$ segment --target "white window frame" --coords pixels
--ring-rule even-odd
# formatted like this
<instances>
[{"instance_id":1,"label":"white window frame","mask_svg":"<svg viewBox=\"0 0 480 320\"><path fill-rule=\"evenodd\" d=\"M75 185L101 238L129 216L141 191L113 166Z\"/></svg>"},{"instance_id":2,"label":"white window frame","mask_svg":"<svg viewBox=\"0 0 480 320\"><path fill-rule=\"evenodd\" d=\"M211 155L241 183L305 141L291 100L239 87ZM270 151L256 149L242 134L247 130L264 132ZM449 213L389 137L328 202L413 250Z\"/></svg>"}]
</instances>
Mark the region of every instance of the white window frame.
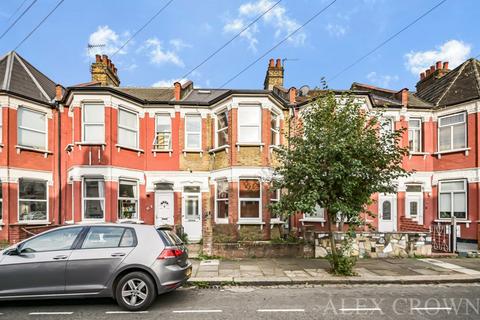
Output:
<instances>
[{"instance_id":1,"label":"white window frame","mask_svg":"<svg viewBox=\"0 0 480 320\"><path fill-rule=\"evenodd\" d=\"M219 224L224 224L228 223L229 218L228 217L229 212L227 212L227 218L219 218L218 215L218 203L221 202L227 202L230 206L229 199L230 191L230 186L228 180L225 178L216 181L214 190L215 194L215 222ZM227 198L218 198L218 184L219 182L223 182L227 183L228 187L228 194Z\"/></svg>"},{"instance_id":2,"label":"white window frame","mask_svg":"<svg viewBox=\"0 0 480 320\"><path fill-rule=\"evenodd\" d=\"M271 117L276 117L275 122L275 127L274 129L271 125L272 121L271 119L270 126L270 131L271 135L275 134L276 135L275 142L273 145L271 142L272 139L270 139L271 146L272 145L278 146L280 143L280 115L275 112L272 111L271 113Z\"/></svg>"},{"instance_id":3,"label":"white window frame","mask_svg":"<svg viewBox=\"0 0 480 320\"><path fill-rule=\"evenodd\" d=\"M237 115L237 137L238 143L249 144L261 144L262 142L262 109L261 105L239 105ZM259 118L257 123L255 124L242 124L241 121L240 110L253 109L258 109L260 117ZM257 128L258 126L259 139L256 141L248 141L243 138L241 134L242 130L241 129L242 127L251 128Z\"/></svg>"},{"instance_id":4,"label":"white window frame","mask_svg":"<svg viewBox=\"0 0 480 320\"><path fill-rule=\"evenodd\" d=\"M84 103L82 107L82 143L91 143L96 144L94 143L104 144L105 142L105 107L103 104L93 103ZM88 106L94 106L103 108L104 116L103 122L86 122L85 117L85 113L88 108L85 108ZM84 129L88 126L102 126L103 128L103 140L97 140L87 141L85 138L85 134L86 130Z\"/></svg>"},{"instance_id":5,"label":"white window frame","mask_svg":"<svg viewBox=\"0 0 480 320\"><path fill-rule=\"evenodd\" d=\"M256 177L240 177L239 179L238 192L238 220L240 221L244 221L261 222L262 220L262 183L260 178ZM240 185L242 181L243 180L257 180L259 184L259 198L241 198L240 195L241 188ZM257 201L259 204L259 210L258 217L252 218L253 217L249 217L243 218L241 215L241 205L242 201Z\"/></svg>"},{"instance_id":6,"label":"white window frame","mask_svg":"<svg viewBox=\"0 0 480 320\"><path fill-rule=\"evenodd\" d=\"M31 223L47 223L49 218L49 188L48 181L44 180L35 179L27 178L19 178L18 180L17 207L17 219L18 223L22 223L26 224ZM46 216L44 220L21 220L20 217L20 201L29 202L45 202L46 204ZM35 199L21 199L20 196L20 184L22 180L34 182L40 182L45 184L46 188L46 198L45 200Z\"/></svg>"},{"instance_id":7,"label":"white window frame","mask_svg":"<svg viewBox=\"0 0 480 320\"><path fill-rule=\"evenodd\" d=\"M155 134L153 144L153 149L156 150L167 151L171 151L172 149L172 124L171 115L166 113L159 113L155 115ZM158 118L160 118L161 117L168 118L169 120L169 131L167 132L160 132L157 130ZM158 148L157 138L159 133L168 133L169 135L168 147L166 148Z\"/></svg>"},{"instance_id":8,"label":"white window frame","mask_svg":"<svg viewBox=\"0 0 480 320\"><path fill-rule=\"evenodd\" d=\"M456 193L465 192L465 218L455 218L458 220L468 220L468 183L467 179L457 179L453 180L443 180L438 182L438 220L445 220L450 221L454 213L454 194ZM446 218L441 218L441 194L445 194L450 194L451 199L450 204L451 202L450 213L450 217ZM442 184L450 182L463 182L464 188L463 190L456 190L442 191Z\"/></svg>"},{"instance_id":9,"label":"white window frame","mask_svg":"<svg viewBox=\"0 0 480 320\"><path fill-rule=\"evenodd\" d=\"M139 127L140 125L139 120L139 116L138 112L136 112L124 107L119 107L118 109L117 122L117 142L120 146L138 149L139 147ZM134 132L136 136L135 142L135 146L130 146L126 144L122 143L120 143L120 135L121 129L124 130L131 132ZM130 113L128 114L135 115L136 119L136 128L133 128L126 126L120 124L120 114L121 112Z\"/></svg>"},{"instance_id":10,"label":"white window frame","mask_svg":"<svg viewBox=\"0 0 480 320\"><path fill-rule=\"evenodd\" d=\"M120 203L118 203L117 207L117 219L120 221L138 221L140 220L139 203L139 188L138 181L136 180L128 179L124 179L120 178L118 184L118 202L122 200L134 200L135 202L135 207L136 217L128 218L122 218L121 219L119 209L120 211ZM135 196L134 198L126 197L122 197L120 193L120 184L123 184L121 183L128 185L132 185L134 186L135 194L134 192Z\"/></svg>"},{"instance_id":11,"label":"white window frame","mask_svg":"<svg viewBox=\"0 0 480 320\"><path fill-rule=\"evenodd\" d=\"M467 114L464 112L458 112L460 113L456 113L439 117L438 118L437 141L437 148L438 152L449 152L459 150L464 150L469 147L468 146L468 136L467 138L468 131ZM462 148L454 148L453 145L453 127L460 124L464 124L464 145L466 145ZM450 127L450 147L449 149L441 150L440 147L440 129L446 127ZM445 125L441 125L442 120L445 119L452 117L458 116L459 115L463 115L463 122L459 122L451 124Z\"/></svg>"},{"instance_id":12,"label":"white window frame","mask_svg":"<svg viewBox=\"0 0 480 320\"><path fill-rule=\"evenodd\" d=\"M200 114L186 114L184 118L184 123L185 131L184 138L185 144L185 148L186 150L197 151L202 151L202 132L203 120ZM187 127L187 122L189 118L198 118L200 122L200 131L198 132L192 132L188 131ZM197 135L199 136L199 140L200 146L198 147L190 147L188 144L188 135Z\"/></svg>"},{"instance_id":13,"label":"white window frame","mask_svg":"<svg viewBox=\"0 0 480 320\"><path fill-rule=\"evenodd\" d=\"M43 131L36 129L30 128L27 126L20 126L20 117L17 116L17 140L18 145L23 146L28 148L32 148L40 150L48 150L48 122L47 113L36 110L22 106L20 106L17 110L17 115L22 111L25 111L43 115L44 119L44 125L45 131ZM18 137L20 136L19 132L20 130L24 130L32 132L44 134L45 136L45 141L44 146L41 147L22 144L20 142Z\"/></svg>"},{"instance_id":14,"label":"white window frame","mask_svg":"<svg viewBox=\"0 0 480 320\"><path fill-rule=\"evenodd\" d=\"M106 209L106 187L105 180L104 178L92 177L83 177L82 182L82 221L103 222L105 221ZM87 218L85 217L85 213L86 205L85 204L87 200L103 200L104 205L103 214L103 218ZM104 190L104 194L103 198L99 197L86 197L86 193L85 190L86 186L86 182L87 180L92 181L102 181L103 183Z\"/></svg>"},{"instance_id":15,"label":"white window frame","mask_svg":"<svg viewBox=\"0 0 480 320\"><path fill-rule=\"evenodd\" d=\"M192 200L190 199L195 198L198 204L198 218L201 222L202 216L202 196L201 187L197 185L187 185L183 187L182 192L182 222L186 221L190 221L189 220L187 216L187 206L186 204L187 200ZM185 191L185 187L198 187L200 191L196 192L191 192Z\"/></svg>"},{"instance_id":16,"label":"white window frame","mask_svg":"<svg viewBox=\"0 0 480 320\"><path fill-rule=\"evenodd\" d=\"M216 114L215 121L215 147L219 148L221 147L228 146L230 143L228 135L228 131L230 123L229 122L229 116L228 109L224 109ZM227 143L224 145L219 145L219 141L218 137L221 132L224 132L222 131L227 131ZM223 115L221 114L226 114L227 122L227 126L221 129L219 129L219 115Z\"/></svg>"},{"instance_id":17,"label":"white window frame","mask_svg":"<svg viewBox=\"0 0 480 320\"><path fill-rule=\"evenodd\" d=\"M321 211L321 215L318 215L316 214L312 216L312 215L308 213L304 213L303 215L303 219L301 220L308 222L319 222L323 223L326 222L325 215L325 209L321 207L317 204L316 206L315 204L315 209L316 213Z\"/></svg>"},{"instance_id":18,"label":"white window frame","mask_svg":"<svg viewBox=\"0 0 480 320\"><path fill-rule=\"evenodd\" d=\"M408 139L410 143L410 134L412 133L413 148L410 148L410 144L409 144L409 148L410 152L415 153L422 152L423 150L423 146L422 142L423 138L423 133L422 131L423 123L421 118L409 118ZM410 121L418 121L419 125L418 127L410 127ZM419 133L419 141L414 140L416 136L415 133L417 130ZM414 150L416 145L418 145L418 150Z\"/></svg>"}]
</instances>

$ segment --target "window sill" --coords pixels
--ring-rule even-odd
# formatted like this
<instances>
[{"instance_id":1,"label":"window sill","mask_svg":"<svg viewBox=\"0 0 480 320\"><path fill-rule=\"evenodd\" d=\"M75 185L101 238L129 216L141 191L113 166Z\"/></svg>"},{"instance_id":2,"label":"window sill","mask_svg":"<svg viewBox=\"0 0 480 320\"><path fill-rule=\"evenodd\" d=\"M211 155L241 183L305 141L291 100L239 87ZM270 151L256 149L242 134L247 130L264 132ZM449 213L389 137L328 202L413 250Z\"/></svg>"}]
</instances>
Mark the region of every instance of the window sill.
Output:
<instances>
[{"instance_id":1,"label":"window sill","mask_svg":"<svg viewBox=\"0 0 480 320\"><path fill-rule=\"evenodd\" d=\"M228 219L216 219L215 222L215 224L229 224L229 223Z\"/></svg>"},{"instance_id":2,"label":"window sill","mask_svg":"<svg viewBox=\"0 0 480 320\"><path fill-rule=\"evenodd\" d=\"M156 157L157 153L168 153L171 158L173 150L174 149L152 149L152 154L153 152L154 157Z\"/></svg>"},{"instance_id":3,"label":"window sill","mask_svg":"<svg viewBox=\"0 0 480 320\"><path fill-rule=\"evenodd\" d=\"M321 223L325 223L326 221L325 219L319 218L304 218L299 220L300 222L304 222Z\"/></svg>"},{"instance_id":4,"label":"window sill","mask_svg":"<svg viewBox=\"0 0 480 320\"><path fill-rule=\"evenodd\" d=\"M78 224L98 224L105 223L105 220L103 219L84 219Z\"/></svg>"},{"instance_id":5,"label":"window sill","mask_svg":"<svg viewBox=\"0 0 480 320\"><path fill-rule=\"evenodd\" d=\"M469 151L472 149L470 148L460 148L462 149L458 149L442 151L434 152L433 154L437 156L439 160L440 158L441 160L441 156L444 154L457 153L464 152L467 157L469 153Z\"/></svg>"},{"instance_id":6,"label":"window sill","mask_svg":"<svg viewBox=\"0 0 480 320\"><path fill-rule=\"evenodd\" d=\"M127 223L134 224L144 224L144 221L137 219L118 219L116 222L120 224L129 224Z\"/></svg>"},{"instance_id":7,"label":"window sill","mask_svg":"<svg viewBox=\"0 0 480 320\"><path fill-rule=\"evenodd\" d=\"M17 225L19 226L24 225L28 226L29 225L51 225L51 222L45 221L22 221L12 224L9 225Z\"/></svg>"},{"instance_id":8,"label":"window sill","mask_svg":"<svg viewBox=\"0 0 480 320\"><path fill-rule=\"evenodd\" d=\"M263 230L265 224L266 223L260 220L239 220L237 223L239 231L242 225L254 225L260 226L260 229Z\"/></svg>"},{"instance_id":9,"label":"window sill","mask_svg":"<svg viewBox=\"0 0 480 320\"><path fill-rule=\"evenodd\" d=\"M423 156L424 160L425 160L428 155L430 155L430 153L428 152L410 152L409 150L409 159L411 159L413 155L414 156Z\"/></svg>"},{"instance_id":10,"label":"window sill","mask_svg":"<svg viewBox=\"0 0 480 320\"><path fill-rule=\"evenodd\" d=\"M271 145L269 146L270 150L280 151L281 149L282 148L278 145Z\"/></svg>"},{"instance_id":11,"label":"window sill","mask_svg":"<svg viewBox=\"0 0 480 320\"><path fill-rule=\"evenodd\" d=\"M27 151L39 153L45 154L44 155L45 158L49 155L53 154L53 152L48 150L38 149L31 147L24 146L18 145L16 145L15 148L17 149L17 153L19 153L22 151Z\"/></svg>"},{"instance_id":12,"label":"window sill","mask_svg":"<svg viewBox=\"0 0 480 320\"><path fill-rule=\"evenodd\" d=\"M114 146L117 147L119 153L120 149L123 149L136 152L139 153L144 153L144 150L142 149L137 148L133 147L126 146L117 144Z\"/></svg>"},{"instance_id":13,"label":"window sill","mask_svg":"<svg viewBox=\"0 0 480 320\"><path fill-rule=\"evenodd\" d=\"M106 146L106 143L104 142L76 142L75 145L84 146Z\"/></svg>"},{"instance_id":14,"label":"window sill","mask_svg":"<svg viewBox=\"0 0 480 320\"><path fill-rule=\"evenodd\" d=\"M277 219L271 219L270 222L271 225L280 224L285 224L285 222Z\"/></svg>"},{"instance_id":15,"label":"window sill","mask_svg":"<svg viewBox=\"0 0 480 320\"><path fill-rule=\"evenodd\" d=\"M225 150L228 154L228 150L230 147L230 145L225 145L221 146L218 147L214 148L213 148L208 151L210 153L214 153Z\"/></svg>"},{"instance_id":16,"label":"window sill","mask_svg":"<svg viewBox=\"0 0 480 320\"><path fill-rule=\"evenodd\" d=\"M451 219L435 219L434 222L437 223L451 223ZM469 224L473 221L470 220L458 219L456 221L457 224L462 223Z\"/></svg>"},{"instance_id":17,"label":"window sill","mask_svg":"<svg viewBox=\"0 0 480 320\"><path fill-rule=\"evenodd\" d=\"M204 151L201 149L183 149L182 152L184 155L185 157L187 153L196 153L200 154L201 157L203 157L203 155Z\"/></svg>"},{"instance_id":18,"label":"window sill","mask_svg":"<svg viewBox=\"0 0 480 320\"><path fill-rule=\"evenodd\" d=\"M236 143L237 151L240 151L240 147L259 147L261 151L262 151L265 144L264 143L254 142L249 143L247 142L238 142Z\"/></svg>"}]
</instances>

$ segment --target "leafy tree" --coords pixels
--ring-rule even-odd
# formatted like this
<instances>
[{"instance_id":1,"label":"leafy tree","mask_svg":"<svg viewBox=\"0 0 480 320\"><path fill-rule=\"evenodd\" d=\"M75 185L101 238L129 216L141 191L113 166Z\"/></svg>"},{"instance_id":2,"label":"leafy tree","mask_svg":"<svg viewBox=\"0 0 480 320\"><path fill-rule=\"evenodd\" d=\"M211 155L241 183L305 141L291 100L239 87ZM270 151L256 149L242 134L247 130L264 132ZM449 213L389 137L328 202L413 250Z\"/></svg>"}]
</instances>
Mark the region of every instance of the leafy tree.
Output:
<instances>
[{"instance_id":1,"label":"leafy tree","mask_svg":"<svg viewBox=\"0 0 480 320\"><path fill-rule=\"evenodd\" d=\"M402 158L408 151L398 145L403 130L387 130L388 125L381 113L365 110L352 94L337 95L333 92L325 90L314 102L300 111L300 115L288 136L288 144L279 151L279 165L275 173L274 187L286 190L277 204L273 205L273 210L280 215L290 215L300 212L313 212L317 205L326 210L330 232L331 254L329 255L332 272L338 274L352 274L355 261L347 254L349 241L344 241L337 247L334 231L342 230L345 222L349 227L347 235L351 235L356 228L365 224L364 216L374 215L366 209L372 203L371 195L375 193L390 193L395 191L395 179L409 174L401 166Z\"/></svg>"}]
</instances>

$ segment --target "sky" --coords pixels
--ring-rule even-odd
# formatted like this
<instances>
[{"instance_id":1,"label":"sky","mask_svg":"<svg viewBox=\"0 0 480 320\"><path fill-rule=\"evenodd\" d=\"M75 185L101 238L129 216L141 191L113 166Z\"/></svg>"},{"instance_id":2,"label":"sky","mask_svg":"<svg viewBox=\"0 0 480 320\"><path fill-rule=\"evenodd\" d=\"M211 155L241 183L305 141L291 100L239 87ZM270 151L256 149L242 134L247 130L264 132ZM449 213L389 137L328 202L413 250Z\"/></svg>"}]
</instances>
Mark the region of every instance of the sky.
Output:
<instances>
[{"instance_id":1,"label":"sky","mask_svg":"<svg viewBox=\"0 0 480 320\"><path fill-rule=\"evenodd\" d=\"M421 72L439 60L449 61L451 69L469 58L480 54L479 20L480 0L449 0L374 53L334 79L328 80L435 5L441 0L337 0L334 4L294 35L225 87L230 88L262 89L269 57L285 59L285 87L320 86L324 76L330 88L347 89L354 81L398 90L407 87L413 90ZM180 80L199 63L277 1L272 0L174 0L161 14L111 59L117 67L122 86L171 86L174 81ZM89 67L96 53L113 54L165 4L168 0L65 0L37 31L17 49L18 53L56 82L68 86L90 81ZM198 88L218 88L252 62L257 59L333 0L282 0L277 6L206 63L188 76ZM0 41L0 55L10 52L49 13L59 0L39 0ZM27 6L34 0L0 0L0 35L4 32ZM88 43L104 47L87 50Z\"/></svg>"}]
</instances>

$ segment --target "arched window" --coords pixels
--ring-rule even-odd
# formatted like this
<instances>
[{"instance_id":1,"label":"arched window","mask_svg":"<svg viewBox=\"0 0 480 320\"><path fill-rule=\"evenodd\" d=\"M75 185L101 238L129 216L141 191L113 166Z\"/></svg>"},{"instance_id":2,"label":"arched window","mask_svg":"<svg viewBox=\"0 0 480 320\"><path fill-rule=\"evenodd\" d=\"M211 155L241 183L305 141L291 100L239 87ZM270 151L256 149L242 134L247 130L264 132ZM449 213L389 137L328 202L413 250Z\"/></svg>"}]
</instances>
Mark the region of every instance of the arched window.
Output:
<instances>
[{"instance_id":1,"label":"arched window","mask_svg":"<svg viewBox=\"0 0 480 320\"><path fill-rule=\"evenodd\" d=\"M391 220L391 209L392 211L391 205L391 201L389 200L385 200L382 205L382 220Z\"/></svg>"}]
</instances>

